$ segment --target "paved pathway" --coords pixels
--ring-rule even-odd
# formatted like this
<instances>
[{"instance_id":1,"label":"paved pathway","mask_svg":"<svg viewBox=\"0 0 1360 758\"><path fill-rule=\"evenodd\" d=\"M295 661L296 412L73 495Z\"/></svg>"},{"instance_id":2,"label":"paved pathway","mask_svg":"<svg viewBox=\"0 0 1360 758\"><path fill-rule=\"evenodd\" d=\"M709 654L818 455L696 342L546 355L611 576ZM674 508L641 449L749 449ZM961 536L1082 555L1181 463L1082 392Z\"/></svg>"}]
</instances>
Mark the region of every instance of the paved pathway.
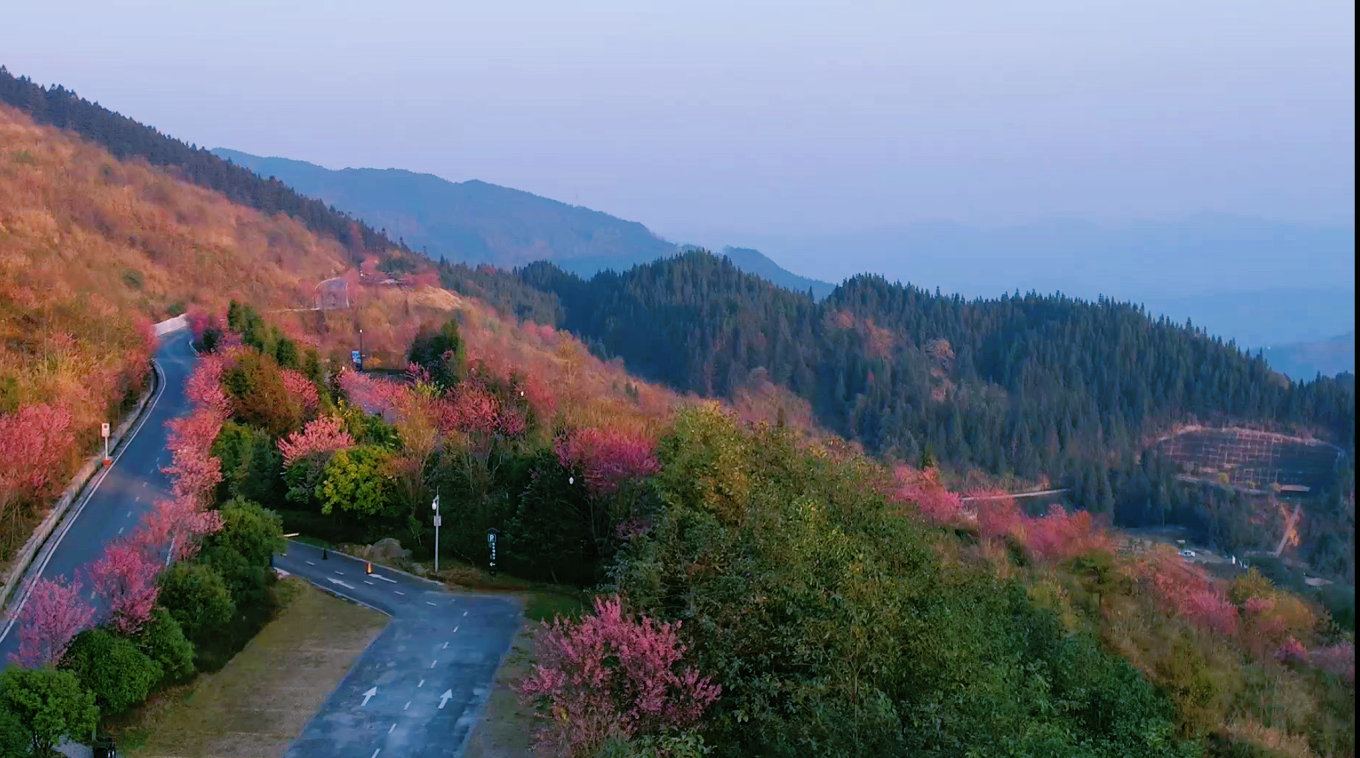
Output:
<instances>
[{"instance_id":1,"label":"paved pathway","mask_svg":"<svg viewBox=\"0 0 1360 758\"><path fill-rule=\"evenodd\" d=\"M43 578L72 578L76 571L98 557L106 543L132 533L155 499L169 497L169 480L159 469L169 464L169 454L165 447L167 434L166 422L186 412L189 408L183 393L184 382L192 370L195 357L189 346L190 334L187 329L162 335L155 361L163 380L139 424L114 454L114 462L72 507L73 511L35 558L18 593L29 592L35 572ZM0 627L0 668L4 667L18 647L17 619L27 598L22 595L12 601L9 615Z\"/></svg>"},{"instance_id":2,"label":"paved pathway","mask_svg":"<svg viewBox=\"0 0 1360 758\"><path fill-rule=\"evenodd\" d=\"M374 566L372 575L366 573L366 562L334 553L323 559L323 550L291 541L286 555L276 556L275 567L305 578L324 589L391 615L392 621L367 650L286 753L284 758L376 758L461 756L465 742L489 695L492 679L522 620L518 598L449 592L436 583Z\"/></svg>"}]
</instances>

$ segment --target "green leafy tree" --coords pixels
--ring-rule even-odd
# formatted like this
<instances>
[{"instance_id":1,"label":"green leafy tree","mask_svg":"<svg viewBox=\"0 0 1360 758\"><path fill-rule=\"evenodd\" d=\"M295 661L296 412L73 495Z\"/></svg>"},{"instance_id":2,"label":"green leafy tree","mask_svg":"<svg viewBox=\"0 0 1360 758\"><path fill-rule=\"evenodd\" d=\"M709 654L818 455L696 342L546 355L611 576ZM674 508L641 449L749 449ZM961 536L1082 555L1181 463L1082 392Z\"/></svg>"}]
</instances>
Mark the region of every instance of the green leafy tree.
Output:
<instances>
[{"instance_id":1,"label":"green leafy tree","mask_svg":"<svg viewBox=\"0 0 1360 758\"><path fill-rule=\"evenodd\" d=\"M426 369L436 384L442 388L452 387L460 381L464 374L466 361L466 350L460 334L457 320L451 319L444 323L438 331L433 331L423 327L414 339L408 352L408 360Z\"/></svg>"},{"instance_id":2,"label":"green leafy tree","mask_svg":"<svg viewBox=\"0 0 1360 758\"><path fill-rule=\"evenodd\" d=\"M248 500L237 498L224 504L220 509L224 527L212 537L212 544L217 547L228 547L243 556L251 565L267 567L273 554L283 551L286 547L280 518L274 512Z\"/></svg>"},{"instance_id":3,"label":"green leafy tree","mask_svg":"<svg viewBox=\"0 0 1360 758\"><path fill-rule=\"evenodd\" d=\"M32 747L32 734L0 693L0 758L29 758Z\"/></svg>"},{"instance_id":4,"label":"green leafy tree","mask_svg":"<svg viewBox=\"0 0 1360 758\"><path fill-rule=\"evenodd\" d=\"M55 745L67 739L78 740L87 738L97 726L99 715L94 693L82 685L74 674L47 666L39 669L27 669L11 666L0 674L0 695L4 700L8 710L30 736L30 753L35 756L48 756Z\"/></svg>"},{"instance_id":5,"label":"green leafy tree","mask_svg":"<svg viewBox=\"0 0 1360 758\"><path fill-rule=\"evenodd\" d=\"M223 499L239 497L261 503L280 504L285 500L287 493L282 456L272 436L265 430L227 421L223 426L212 448L212 453L221 463L222 481L219 485L219 496Z\"/></svg>"},{"instance_id":6,"label":"green leafy tree","mask_svg":"<svg viewBox=\"0 0 1360 758\"><path fill-rule=\"evenodd\" d=\"M161 665L140 650L132 640L114 634L102 628L94 628L77 635L61 664L61 668L74 674L82 685L94 693L96 702L104 715L116 715L145 700L150 691L163 677L165 672Z\"/></svg>"},{"instance_id":7,"label":"green leafy tree","mask_svg":"<svg viewBox=\"0 0 1360 758\"><path fill-rule=\"evenodd\" d=\"M142 651L162 668L164 681L178 681L186 678L194 673L194 646L186 637L179 624L168 610L158 606L135 640Z\"/></svg>"},{"instance_id":8,"label":"green leafy tree","mask_svg":"<svg viewBox=\"0 0 1360 758\"><path fill-rule=\"evenodd\" d=\"M390 452L368 445L335 452L327 463L315 493L322 506L322 513L329 514L338 509L367 516L385 515L391 505L393 484Z\"/></svg>"},{"instance_id":9,"label":"green leafy tree","mask_svg":"<svg viewBox=\"0 0 1360 758\"><path fill-rule=\"evenodd\" d=\"M245 350L235 364L222 375L222 385L232 398L235 415L240 421L262 428L277 437L300 426L305 411L299 402L287 389L280 374L279 365L273 356Z\"/></svg>"},{"instance_id":10,"label":"green leafy tree","mask_svg":"<svg viewBox=\"0 0 1360 758\"><path fill-rule=\"evenodd\" d=\"M236 611L231 594L222 577L212 566L205 563L178 562L169 567L160 576L161 591L159 601L179 625L184 635L190 640L197 642L219 630L230 622Z\"/></svg>"}]
</instances>

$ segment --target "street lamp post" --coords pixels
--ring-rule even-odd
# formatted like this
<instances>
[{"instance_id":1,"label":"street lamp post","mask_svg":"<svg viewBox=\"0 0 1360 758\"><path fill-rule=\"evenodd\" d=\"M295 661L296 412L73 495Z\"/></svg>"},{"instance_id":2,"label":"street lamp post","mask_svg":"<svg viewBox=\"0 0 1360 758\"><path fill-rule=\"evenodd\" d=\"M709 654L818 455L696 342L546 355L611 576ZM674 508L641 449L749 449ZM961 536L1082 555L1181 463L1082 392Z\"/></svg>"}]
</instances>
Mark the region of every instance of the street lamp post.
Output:
<instances>
[{"instance_id":1,"label":"street lamp post","mask_svg":"<svg viewBox=\"0 0 1360 758\"><path fill-rule=\"evenodd\" d=\"M360 345L360 366L362 371L363 359L364 355L363 332L362 328L359 328L358 330Z\"/></svg>"},{"instance_id":2,"label":"street lamp post","mask_svg":"<svg viewBox=\"0 0 1360 758\"><path fill-rule=\"evenodd\" d=\"M432 509L435 513L434 518L435 533L434 554L434 569L436 574L438 574L439 568L439 530L442 520L439 511L439 493L437 488L437 492L432 504Z\"/></svg>"}]
</instances>

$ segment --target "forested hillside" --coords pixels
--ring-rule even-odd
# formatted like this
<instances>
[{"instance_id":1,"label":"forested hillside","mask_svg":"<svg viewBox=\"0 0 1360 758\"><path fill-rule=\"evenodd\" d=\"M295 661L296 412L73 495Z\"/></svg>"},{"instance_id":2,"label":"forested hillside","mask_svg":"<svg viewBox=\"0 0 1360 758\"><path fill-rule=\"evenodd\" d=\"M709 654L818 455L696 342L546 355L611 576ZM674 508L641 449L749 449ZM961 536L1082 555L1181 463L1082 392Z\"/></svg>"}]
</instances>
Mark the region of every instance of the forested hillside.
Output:
<instances>
[{"instance_id":1,"label":"forested hillside","mask_svg":"<svg viewBox=\"0 0 1360 758\"><path fill-rule=\"evenodd\" d=\"M170 168L187 181L221 193L233 202L270 214L283 213L296 219L313 231L336 239L349 250L355 262L362 258L364 252L382 252L398 246L363 222L340 212L320 201L300 194L279 180L267 180L245 168L236 166L206 150L165 135L150 127L84 99L61 86L41 87L26 77L15 77L0 65L0 101L24 112L37 123L74 131L84 138L101 145L117 159L143 158L151 165Z\"/></svg>"},{"instance_id":2,"label":"forested hillside","mask_svg":"<svg viewBox=\"0 0 1360 758\"><path fill-rule=\"evenodd\" d=\"M1073 463L1136 448L1145 436L1177 420L1238 418L1315 429L1347 439L1354 431L1353 389L1332 381L1290 385L1261 361L1190 326L1150 319L1140 307L1104 299L1091 303L1056 295L1017 294L996 299L967 301L864 275L848 281L821 303L772 285L704 252L693 252L677 259L639 267L622 274L603 273L587 281L540 263L523 269L520 277L534 288L557 295L565 312L560 323L643 374L704 395L729 396L759 367L810 401L823 423L869 448L916 462L928 454L940 461L1033 478L1070 472Z\"/></svg>"}]
</instances>

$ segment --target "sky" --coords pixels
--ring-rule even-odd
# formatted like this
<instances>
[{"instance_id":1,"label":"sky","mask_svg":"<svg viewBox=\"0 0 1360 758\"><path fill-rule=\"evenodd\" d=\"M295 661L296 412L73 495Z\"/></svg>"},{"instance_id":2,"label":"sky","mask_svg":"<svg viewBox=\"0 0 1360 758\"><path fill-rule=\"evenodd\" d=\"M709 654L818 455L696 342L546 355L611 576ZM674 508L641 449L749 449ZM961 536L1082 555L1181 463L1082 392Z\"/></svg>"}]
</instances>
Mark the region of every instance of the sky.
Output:
<instances>
[{"instance_id":1,"label":"sky","mask_svg":"<svg viewBox=\"0 0 1360 758\"><path fill-rule=\"evenodd\" d=\"M1316 224L1354 225L1354 4L1345 0L1199 0L960 2L771 2L614 0L463 2L434 1L142 2L45 1L6 8L7 33L0 63L43 84L57 83L187 142L305 160L329 167L395 167L510 186L638 221L676 241L728 234L829 234L941 220L984 225L1022 224L1052 218L1118 223L1214 212Z\"/></svg>"}]
</instances>

